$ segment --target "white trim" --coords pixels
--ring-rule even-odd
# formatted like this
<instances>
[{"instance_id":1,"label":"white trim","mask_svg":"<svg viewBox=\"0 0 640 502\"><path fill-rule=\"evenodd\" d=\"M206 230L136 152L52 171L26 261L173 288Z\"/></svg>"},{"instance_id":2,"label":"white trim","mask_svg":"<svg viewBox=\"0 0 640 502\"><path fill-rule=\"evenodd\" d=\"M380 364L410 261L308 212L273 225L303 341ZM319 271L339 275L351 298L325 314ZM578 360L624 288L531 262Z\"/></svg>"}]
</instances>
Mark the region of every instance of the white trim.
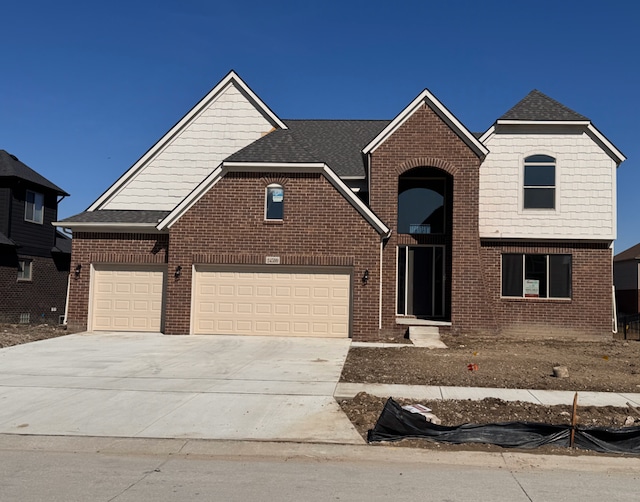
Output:
<instances>
[{"instance_id":1,"label":"white trim","mask_svg":"<svg viewBox=\"0 0 640 502\"><path fill-rule=\"evenodd\" d=\"M626 160L624 154L615 147L593 124L589 123L587 129L605 148L613 159L618 165Z\"/></svg>"},{"instance_id":2,"label":"white trim","mask_svg":"<svg viewBox=\"0 0 640 502\"><path fill-rule=\"evenodd\" d=\"M341 179L346 180L364 180L365 178L365 176L342 176Z\"/></svg>"},{"instance_id":3,"label":"white trim","mask_svg":"<svg viewBox=\"0 0 640 502\"><path fill-rule=\"evenodd\" d=\"M92 204L88 207L87 211L93 211L99 209L105 204L116 194L154 157L182 130L215 99L232 84L236 85L242 92L246 94L253 103L266 118L276 126L282 129L287 129L286 124L279 119L270 109L242 80L236 73L232 70L166 133L126 172Z\"/></svg>"},{"instance_id":4,"label":"white trim","mask_svg":"<svg viewBox=\"0 0 640 502\"><path fill-rule=\"evenodd\" d=\"M497 120L496 123L498 125L550 125L573 126L586 126L590 125L590 121L578 121L546 120Z\"/></svg>"},{"instance_id":5,"label":"white trim","mask_svg":"<svg viewBox=\"0 0 640 502\"><path fill-rule=\"evenodd\" d=\"M361 189L360 187L353 187L351 188L352 192L353 192L357 194L358 193L362 190Z\"/></svg>"},{"instance_id":6,"label":"white trim","mask_svg":"<svg viewBox=\"0 0 640 502\"><path fill-rule=\"evenodd\" d=\"M469 131L428 89L425 89L402 111L395 117L393 121L384 128L362 151L365 154L373 153L381 145L424 104L428 106L454 130L463 141L481 157L486 156L490 151L476 138Z\"/></svg>"},{"instance_id":7,"label":"white trim","mask_svg":"<svg viewBox=\"0 0 640 502\"><path fill-rule=\"evenodd\" d=\"M492 125L486 132L482 134L482 135L479 139L479 141L483 143L483 144L488 140L491 135L495 133L495 125Z\"/></svg>"},{"instance_id":8,"label":"white trim","mask_svg":"<svg viewBox=\"0 0 640 502\"><path fill-rule=\"evenodd\" d=\"M391 235L391 231L354 193L325 163L292 163L291 164L224 162L213 172L177 206L170 214L157 224L157 229L161 231L169 228L181 217L212 187L229 172L258 172L262 171L275 172L298 172L302 169L307 172L317 172L323 174L332 184L361 214L383 237L387 238Z\"/></svg>"},{"instance_id":9,"label":"white trim","mask_svg":"<svg viewBox=\"0 0 640 502\"><path fill-rule=\"evenodd\" d=\"M111 233L121 233L129 231L132 233L149 233L153 234L165 232L158 231L156 223L114 223L78 222L53 222L52 225L62 228L87 232L96 231L94 232Z\"/></svg>"},{"instance_id":10,"label":"white trim","mask_svg":"<svg viewBox=\"0 0 640 502\"><path fill-rule=\"evenodd\" d=\"M168 228L181 216L193 206L202 195L212 187L221 179L223 170L220 164L211 174L210 174L162 220L157 224L156 228L161 231Z\"/></svg>"},{"instance_id":11,"label":"white trim","mask_svg":"<svg viewBox=\"0 0 640 502\"><path fill-rule=\"evenodd\" d=\"M383 279L382 281L383 273L383 259L384 239L381 239L380 243L379 266L379 329L382 329L382 318L383 306L382 302L383 288Z\"/></svg>"}]
</instances>

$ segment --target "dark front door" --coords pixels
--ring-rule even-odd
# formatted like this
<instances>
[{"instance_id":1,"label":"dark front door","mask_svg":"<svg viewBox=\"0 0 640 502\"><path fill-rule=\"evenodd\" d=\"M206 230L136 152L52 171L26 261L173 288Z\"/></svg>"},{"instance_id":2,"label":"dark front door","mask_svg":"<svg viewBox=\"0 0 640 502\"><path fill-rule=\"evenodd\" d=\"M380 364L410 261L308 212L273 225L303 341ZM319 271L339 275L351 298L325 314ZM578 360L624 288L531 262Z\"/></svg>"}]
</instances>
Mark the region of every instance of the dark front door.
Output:
<instances>
[{"instance_id":1,"label":"dark front door","mask_svg":"<svg viewBox=\"0 0 640 502\"><path fill-rule=\"evenodd\" d=\"M444 246L399 246L398 251L398 265L397 314L402 315L413 316L419 318L433 319L444 318L445 314L445 259Z\"/></svg>"}]
</instances>

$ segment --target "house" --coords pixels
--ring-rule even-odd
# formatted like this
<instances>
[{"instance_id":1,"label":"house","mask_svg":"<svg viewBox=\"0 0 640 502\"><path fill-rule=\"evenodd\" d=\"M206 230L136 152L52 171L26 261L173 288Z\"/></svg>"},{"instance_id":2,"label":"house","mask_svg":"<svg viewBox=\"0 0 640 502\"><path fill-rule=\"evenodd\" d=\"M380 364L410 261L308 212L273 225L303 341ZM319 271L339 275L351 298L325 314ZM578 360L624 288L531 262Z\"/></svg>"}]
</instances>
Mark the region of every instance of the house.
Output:
<instances>
[{"instance_id":1,"label":"house","mask_svg":"<svg viewBox=\"0 0 640 502\"><path fill-rule=\"evenodd\" d=\"M639 275L640 263L640 244L636 244L630 248L618 254L614 257L613 270L617 309L620 315L631 315L640 313L640 297L639 293L640 287Z\"/></svg>"},{"instance_id":2,"label":"house","mask_svg":"<svg viewBox=\"0 0 640 502\"><path fill-rule=\"evenodd\" d=\"M422 327L460 333L612 336L612 243L616 236L616 168L626 158L587 118L534 90L481 134L473 134L428 90L423 91L391 120L282 120L232 71L86 210L55 224L74 230L73 265L81 271L71 279L69 318L75 329L161 331L167 334L236 334L351 337L358 341Z\"/></svg>"},{"instance_id":3,"label":"house","mask_svg":"<svg viewBox=\"0 0 640 502\"><path fill-rule=\"evenodd\" d=\"M1 293L0 308L0 320L13 323L31 323L44 322L58 324L64 316L71 254L71 239L52 226L52 222L56 221L58 204L67 193L4 150L0 150L0 289Z\"/></svg>"}]
</instances>

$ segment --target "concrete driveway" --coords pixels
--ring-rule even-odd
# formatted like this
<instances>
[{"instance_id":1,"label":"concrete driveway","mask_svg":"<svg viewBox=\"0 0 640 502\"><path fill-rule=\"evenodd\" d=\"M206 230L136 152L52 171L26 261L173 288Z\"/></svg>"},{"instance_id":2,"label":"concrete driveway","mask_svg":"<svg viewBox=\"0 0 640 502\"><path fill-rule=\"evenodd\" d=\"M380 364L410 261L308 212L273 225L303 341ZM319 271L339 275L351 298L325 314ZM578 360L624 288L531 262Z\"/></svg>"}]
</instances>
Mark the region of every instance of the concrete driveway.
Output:
<instances>
[{"instance_id":1,"label":"concrete driveway","mask_svg":"<svg viewBox=\"0 0 640 502\"><path fill-rule=\"evenodd\" d=\"M23 434L164 438L190 438L347 443L357 444L364 442L334 400L333 395L351 340L270 337L212 336L167 336L160 334L123 333L83 333L0 349L0 433Z\"/></svg>"}]
</instances>

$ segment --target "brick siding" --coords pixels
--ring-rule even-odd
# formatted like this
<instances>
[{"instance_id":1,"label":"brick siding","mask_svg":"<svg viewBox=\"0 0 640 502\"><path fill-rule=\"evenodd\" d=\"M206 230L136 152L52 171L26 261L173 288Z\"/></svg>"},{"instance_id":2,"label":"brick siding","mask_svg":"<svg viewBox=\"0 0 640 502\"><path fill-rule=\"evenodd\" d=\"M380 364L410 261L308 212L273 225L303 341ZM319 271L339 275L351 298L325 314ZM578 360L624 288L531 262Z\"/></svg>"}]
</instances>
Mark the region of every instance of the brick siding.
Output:
<instances>
[{"instance_id":1,"label":"brick siding","mask_svg":"<svg viewBox=\"0 0 640 502\"><path fill-rule=\"evenodd\" d=\"M65 309L68 275L69 271L69 255L56 254L48 256L33 256L17 254L12 250L1 254L0 259L0 289L3 293L0 303L0 319L5 322L18 323L22 314L29 314L29 323L59 324L59 316L64 315ZM32 281L17 281L18 259L27 259L32 261Z\"/></svg>"}]
</instances>

